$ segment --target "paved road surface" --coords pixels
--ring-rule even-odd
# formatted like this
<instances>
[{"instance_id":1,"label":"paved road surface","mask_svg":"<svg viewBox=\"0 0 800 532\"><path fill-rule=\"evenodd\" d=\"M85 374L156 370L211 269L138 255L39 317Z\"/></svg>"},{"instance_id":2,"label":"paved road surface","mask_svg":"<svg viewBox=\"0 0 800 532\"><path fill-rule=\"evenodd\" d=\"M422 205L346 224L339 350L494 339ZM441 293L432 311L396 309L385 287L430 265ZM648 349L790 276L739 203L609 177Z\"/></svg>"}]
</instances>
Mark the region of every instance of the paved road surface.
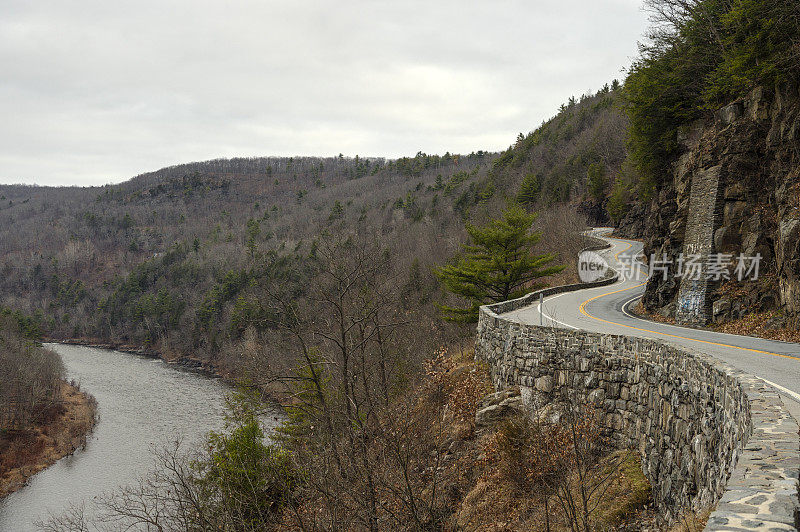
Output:
<instances>
[{"instance_id":1,"label":"paved road surface","mask_svg":"<svg viewBox=\"0 0 800 532\"><path fill-rule=\"evenodd\" d=\"M631 315L626 308L636 303L643 292L646 272L638 279L630 275L613 285L550 296L544 299L542 320L545 325L581 329L589 331L658 339L706 353L726 362L748 373L758 376L778 389L784 397L784 402L796 419L800 419L800 344L791 343L687 328L645 320ZM641 255L642 243L607 237L608 229L595 229L594 234L612 243L611 249L601 252L611 266L619 271L620 264L631 264L631 258ZM537 303L504 315L524 323L540 324L540 308Z\"/></svg>"}]
</instances>

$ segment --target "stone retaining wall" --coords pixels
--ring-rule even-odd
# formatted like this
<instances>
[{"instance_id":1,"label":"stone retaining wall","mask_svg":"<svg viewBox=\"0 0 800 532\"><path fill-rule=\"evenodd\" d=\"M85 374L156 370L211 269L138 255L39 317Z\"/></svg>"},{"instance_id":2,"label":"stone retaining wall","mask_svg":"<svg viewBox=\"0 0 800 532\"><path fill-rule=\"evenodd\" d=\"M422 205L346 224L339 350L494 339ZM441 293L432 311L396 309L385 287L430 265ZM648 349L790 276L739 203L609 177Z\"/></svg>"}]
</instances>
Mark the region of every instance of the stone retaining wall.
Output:
<instances>
[{"instance_id":1,"label":"stone retaining wall","mask_svg":"<svg viewBox=\"0 0 800 532\"><path fill-rule=\"evenodd\" d=\"M526 403L535 406L554 401L585 399L601 408L603 425L612 434L617 445L637 448L642 457L643 471L653 487L653 498L668 522L685 509L698 510L716 505L706 530L794 530L798 504L797 483L800 461L797 424L784 408L778 393L760 381L710 357L657 341L521 324L505 319L500 315L538 300L539 292L517 300L481 307L475 356L488 362L496 389L520 385ZM571 285L558 291L576 290L586 285Z\"/></svg>"}]
</instances>

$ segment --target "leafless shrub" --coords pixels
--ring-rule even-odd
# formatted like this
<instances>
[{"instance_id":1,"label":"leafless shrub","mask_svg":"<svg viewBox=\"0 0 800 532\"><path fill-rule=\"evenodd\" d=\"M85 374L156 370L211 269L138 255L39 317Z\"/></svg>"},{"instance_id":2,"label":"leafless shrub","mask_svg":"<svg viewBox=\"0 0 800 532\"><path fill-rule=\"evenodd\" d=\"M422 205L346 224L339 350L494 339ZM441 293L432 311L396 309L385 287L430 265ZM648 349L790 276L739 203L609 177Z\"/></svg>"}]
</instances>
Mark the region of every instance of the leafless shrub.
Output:
<instances>
[{"instance_id":1,"label":"leafless shrub","mask_svg":"<svg viewBox=\"0 0 800 532\"><path fill-rule=\"evenodd\" d=\"M624 459L624 455L608 458L608 444L599 424L599 413L591 406L564 404L560 422L556 424L520 416L506 420L488 444L488 454L492 455L502 475L513 481L518 488L531 494L545 509L545 529L549 531L556 522L551 523L551 516L555 515L554 508L558 506L560 518L570 530L587 532L593 529L595 512L603 505L606 491Z\"/></svg>"},{"instance_id":2,"label":"leafless shrub","mask_svg":"<svg viewBox=\"0 0 800 532\"><path fill-rule=\"evenodd\" d=\"M14 319L9 316L0 316L0 371L3 376L0 380L0 427L7 430L16 430L25 429L47 414L48 410L60 402L60 383L64 373L63 365L59 356L51 350L45 349L25 338Z\"/></svg>"},{"instance_id":3,"label":"leafless shrub","mask_svg":"<svg viewBox=\"0 0 800 532\"><path fill-rule=\"evenodd\" d=\"M80 504L76 505L71 505L68 509L57 515L50 515L48 519L44 521L35 522L36 527L43 532L91 532L94 527L90 528L91 523L86 514L85 502Z\"/></svg>"},{"instance_id":4,"label":"leafless shrub","mask_svg":"<svg viewBox=\"0 0 800 532\"><path fill-rule=\"evenodd\" d=\"M560 275L566 277L566 282L577 282L577 258L579 253L586 245L583 233L587 227L586 218L577 212L573 207L566 205L560 205L541 212L534 223L534 229L542 233L543 237L538 245L537 252L552 253L558 257L557 261L568 266Z\"/></svg>"}]
</instances>

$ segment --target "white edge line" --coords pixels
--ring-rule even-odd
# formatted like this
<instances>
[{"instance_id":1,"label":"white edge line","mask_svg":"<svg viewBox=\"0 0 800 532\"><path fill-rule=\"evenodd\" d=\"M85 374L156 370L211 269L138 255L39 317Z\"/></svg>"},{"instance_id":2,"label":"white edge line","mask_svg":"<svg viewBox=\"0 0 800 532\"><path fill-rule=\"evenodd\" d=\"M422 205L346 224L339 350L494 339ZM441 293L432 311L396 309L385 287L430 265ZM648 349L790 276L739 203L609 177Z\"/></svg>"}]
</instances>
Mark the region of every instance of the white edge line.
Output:
<instances>
[{"instance_id":1,"label":"white edge line","mask_svg":"<svg viewBox=\"0 0 800 532\"><path fill-rule=\"evenodd\" d=\"M675 329L679 329L683 331L699 331L708 333L712 335L716 335L725 337L729 337L733 339L750 339L779 344L792 345L796 346L800 344L796 342L792 342L781 340L729 333L704 329L699 329L645 319L630 313L626 309L633 301L642 297L642 295L638 295L625 301L622 306L622 311L624 315L630 318L644 323L653 324L657 324L664 327L669 327ZM738 348L750 349L743 346L730 346ZM670 334L668 333L661 333L657 331L649 331L659 334ZM690 338L690 340L699 341L698 339ZM792 354L790 353L779 353L782 354Z\"/></svg>"},{"instance_id":2,"label":"white edge line","mask_svg":"<svg viewBox=\"0 0 800 532\"><path fill-rule=\"evenodd\" d=\"M624 315L635 320L647 323L657 323L664 326L684 330L693 331L696 329L669 324L665 324L641 318L632 314L627 311L627 306L633 301L641 298L643 294L639 294L627 300L623 303L621 308ZM766 379L759 377L765 383L799 403L800 403L800 394ZM537 312L540 312L542 316L552 322L574 330L580 330L579 328L557 320L545 313L540 308L544 299L540 302L537 302L535 306ZM756 338L754 337L717 332L714 334L744 338ZM572 292L566 292L550 297L549 301L557 298ZM669 334L656 331L649 331L658 334ZM614 239L618 241L623 239ZM735 348L736 346L730 346Z\"/></svg>"},{"instance_id":3,"label":"white edge line","mask_svg":"<svg viewBox=\"0 0 800 532\"><path fill-rule=\"evenodd\" d=\"M544 312L540 307L541 303L537 301L536 306L536 310L542 314L542 316L553 322L568 328L575 330L579 330L579 328L560 321L553 318ZM552 297L549 299L551 300L555 299L570 292L565 292Z\"/></svg>"},{"instance_id":4,"label":"white edge line","mask_svg":"<svg viewBox=\"0 0 800 532\"><path fill-rule=\"evenodd\" d=\"M628 312L626 308L631 302L642 297L643 293L625 301L622 306L622 311L624 315L640 322L652 324L656 323L662 326L685 331L696 331L699 329L672 324L657 322L653 320L648 320L634 315ZM705 332L726 337L737 338L744 338L760 340L782 344L799 345L795 342L791 342L780 340L762 338L753 336L730 333L700 329ZM647 265L637 260L636 262L642 266L646 267ZM617 238L605 237L610 240L623 240ZM664 334L657 331L649 331L658 334ZM689 340L696 340L690 337Z\"/></svg>"},{"instance_id":5,"label":"white edge line","mask_svg":"<svg viewBox=\"0 0 800 532\"><path fill-rule=\"evenodd\" d=\"M763 378L758 377L765 383L792 399L796 402L800 403L800 394L778 384ZM624 315L635 320L647 323L658 323L638 317L628 312L627 308L633 301L641 298L643 294L640 294L625 301L622 305L622 311ZM721 336L727 336L741 338L756 338L756 337L709 331ZM694 331L694 329L677 325L659 323L661 325L683 330ZM658 331L651 331L654 332L658 334ZM792 343L790 342L780 342L783 343ZM611 239L609 236L605 238Z\"/></svg>"},{"instance_id":6,"label":"white edge line","mask_svg":"<svg viewBox=\"0 0 800 532\"><path fill-rule=\"evenodd\" d=\"M652 322L652 320L645 320L628 312L627 308L630 303L638 299L642 298L643 294L639 294L625 301L622 305L622 311L624 315L630 318L640 321L648 321ZM663 324L666 325L671 325L669 324Z\"/></svg>"},{"instance_id":7,"label":"white edge line","mask_svg":"<svg viewBox=\"0 0 800 532\"><path fill-rule=\"evenodd\" d=\"M800 394L780 385L770 381L761 377L758 377L764 382L800 404ZM634 300L641 298L641 294L624 302L622 308L624 314L629 317L639 321L648 322L650 321L642 319L627 312L626 307ZM575 330L579 330L578 328L554 319L543 312L543 316L551 321ZM688 329L683 327L666 324L661 324L682 329ZM553 299L567 293L563 293L551 298ZM539 306L538 302L536 306L538 311ZM656 331L651 331L657 334L660 334ZM741 336L739 335L729 335L732 336ZM728 334L726 333L717 333L720 334Z\"/></svg>"},{"instance_id":8,"label":"white edge line","mask_svg":"<svg viewBox=\"0 0 800 532\"><path fill-rule=\"evenodd\" d=\"M800 394L776 383L770 381L761 377L757 377L770 386L771 386L783 394L794 400L795 402L800 403ZM622 308L623 313L627 316L638 321L648 322L651 320L645 320L629 313L626 309L631 302L642 297L640 295L629 299L623 303ZM722 335L749 338L753 338L750 337L725 333L716 333ZM660 324L680 329L689 329L681 326L667 324Z\"/></svg>"},{"instance_id":9,"label":"white edge line","mask_svg":"<svg viewBox=\"0 0 800 532\"><path fill-rule=\"evenodd\" d=\"M775 388L779 391L787 395L799 403L800 403L800 394L797 393L789 389L777 384L762 378L758 377L767 384Z\"/></svg>"}]
</instances>

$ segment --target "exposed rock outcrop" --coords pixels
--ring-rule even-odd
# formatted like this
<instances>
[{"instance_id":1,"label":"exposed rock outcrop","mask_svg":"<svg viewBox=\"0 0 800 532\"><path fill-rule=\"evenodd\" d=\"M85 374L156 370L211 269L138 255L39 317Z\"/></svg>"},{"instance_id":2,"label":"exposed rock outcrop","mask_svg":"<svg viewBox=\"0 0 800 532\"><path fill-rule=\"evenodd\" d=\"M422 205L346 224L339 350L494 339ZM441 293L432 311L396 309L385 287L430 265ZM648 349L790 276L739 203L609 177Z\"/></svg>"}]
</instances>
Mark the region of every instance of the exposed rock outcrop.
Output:
<instances>
[{"instance_id":1,"label":"exposed rock outcrop","mask_svg":"<svg viewBox=\"0 0 800 532\"><path fill-rule=\"evenodd\" d=\"M622 233L636 233L640 218L644 220L645 254L677 261L679 255L698 243L705 253L753 256L761 254L758 281L730 282L723 278L693 292L680 284L680 279L652 275L643 301L646 309L668 315L680 314L679 292L690 294L704 293L702 321L737 318L748 311L781 308L790 319L800 317L800 94L797 86L786 86L776 90L756 88L748 96L721 109L711 118L684 126L678 139L682 152L674 164L672 174L660 184L644 216L631 214L621 224ZM705 218L690 214L700 198L702 203L714 205L713 217ZM692 199L692 188L702 186L709 188ZM718 181L716 188L708 186L711 177Z\"/></svg>"},{"instance_id":2,"label":"exposed rock outcrop","mask_svg":"<svg viewBox=\"0 0 800 532\"><path fill-rule=\"evenodd\" d=\"M506 418L522 413L523 409L519 387L502 390L491 394L483 398L476 413L475 420L475 425L478 430L489 428Z\"/></svg>"}]
</instances>

